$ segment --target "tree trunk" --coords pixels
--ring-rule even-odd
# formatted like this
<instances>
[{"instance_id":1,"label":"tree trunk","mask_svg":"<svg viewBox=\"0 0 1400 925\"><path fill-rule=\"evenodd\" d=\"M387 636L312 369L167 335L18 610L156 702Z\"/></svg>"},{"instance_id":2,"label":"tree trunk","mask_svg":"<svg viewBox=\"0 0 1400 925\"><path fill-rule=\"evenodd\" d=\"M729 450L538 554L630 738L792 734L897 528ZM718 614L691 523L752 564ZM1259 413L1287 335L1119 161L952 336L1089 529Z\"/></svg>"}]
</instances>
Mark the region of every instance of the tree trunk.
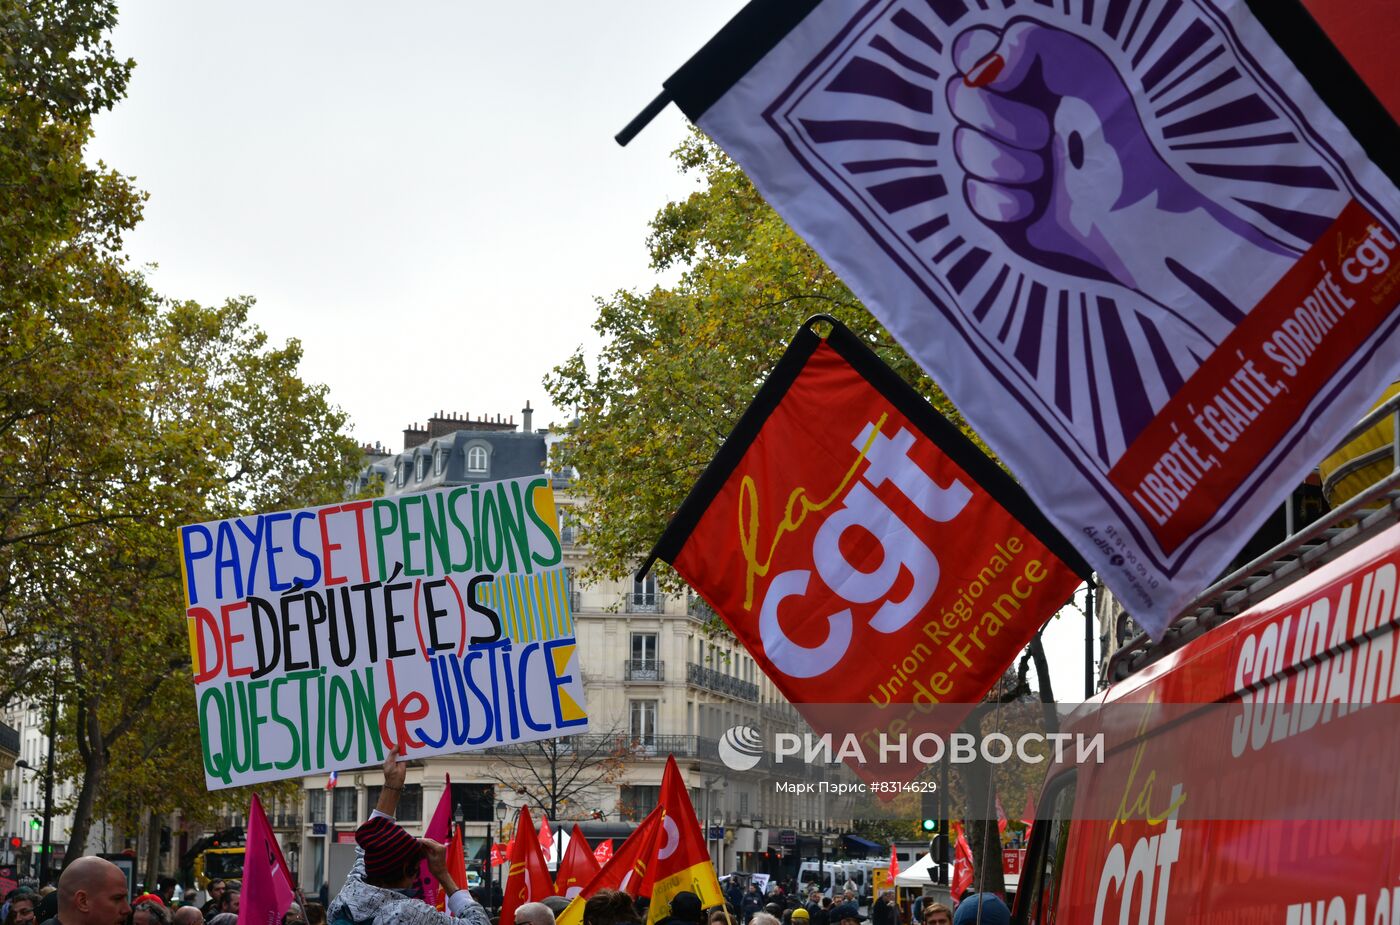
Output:
<instances>
[{"instance_id":1,"label":"tree trunk","mask_svg":"<svg viewBox=\"0 0 1400 925\"><path fill-rule=\"evenodd\" d=\"M81 704L77 712L79 749L84 761L84 774L73 813L69 843L65 858L74 859L84 854L88 834L91 826L97 792L104 780L107 763L107 752L94 702Z\"/></svg>"},{"instance_id":2,"label":"tree trunk","mask_svg":"<svg viewBox=\"0 0 1400 925\"><path fill-rule=\"evenodd\" d=\"M148 816L145 835L147 843L146 848L145 883L148 891L155 891L157 887L159 874L160 838L162 826L162 816L154 811L147 810Z\"/></svg>"},{"instance_id":3,"label":"tree trunk","mask_svg":"<svg viewBox=\"0 0 1400 925\"><path fill-rule=\"evenodd\" d=\"M1042 707L1043 719L1046 733L1059 733L1059 721L1046 654L1043 647L1041 632L1037 632L1028 647L1036 670L1038 682L1037 686Z\"/></svg>"},{"instance_id":4,"label":"tree trunk","mask_svg":"<svg viewBox=\"0 0 1400 925\"><path fill-rule=\"evenodd\" d=\"M964 823L969 845L973 853L974 867L971 891L976 892L989 892L1005 894L1005 884L1002 867L1000 838L996 814L997 796L991 767L979 754L973 761L959 765L958 769L967 801L967 811ZM962 730L981 740L981 718L975 711L963 724Z\"/></svg>"}]
</instances>

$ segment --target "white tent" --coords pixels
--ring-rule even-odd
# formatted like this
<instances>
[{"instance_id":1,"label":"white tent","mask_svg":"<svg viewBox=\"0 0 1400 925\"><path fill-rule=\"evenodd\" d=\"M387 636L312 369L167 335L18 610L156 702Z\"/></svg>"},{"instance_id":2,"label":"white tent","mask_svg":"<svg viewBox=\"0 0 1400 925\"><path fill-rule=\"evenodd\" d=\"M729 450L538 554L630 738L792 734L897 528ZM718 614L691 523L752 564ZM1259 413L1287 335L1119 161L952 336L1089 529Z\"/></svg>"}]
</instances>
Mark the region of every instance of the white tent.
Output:
<instances>
[{"instance_id":1,"label":"white tent","mask_svg":"<svg viewBox=\"0 0 1400 925\"><path fill-rule=\"evenodd\" d=\"M929 885L932 881L930 875L935 863L930 854L926 853L908 868L900 870L895 879L895 886L900 887L911 887L915 888ZM951 878L952 864L945 865L947 873L946 881Z\"/></svg>"},{"instance_id":2,"label":"white tent","mask_svg":"<svg viewBox=\"0 0 1400 925\"><path fill-rule=\"evenodd\" d=\"M895 878L895 885L900 888L920 888L931 884L930 875L934 866L934 862L930 854L926 853L906 870L901 870ZM1018 887L1019 876L1014 874L1005 874L1004 878L1008 893L1014 893ZM953 864L945 864L945 874L944 883L952 882Z\"/></svg>"}]
</instances>

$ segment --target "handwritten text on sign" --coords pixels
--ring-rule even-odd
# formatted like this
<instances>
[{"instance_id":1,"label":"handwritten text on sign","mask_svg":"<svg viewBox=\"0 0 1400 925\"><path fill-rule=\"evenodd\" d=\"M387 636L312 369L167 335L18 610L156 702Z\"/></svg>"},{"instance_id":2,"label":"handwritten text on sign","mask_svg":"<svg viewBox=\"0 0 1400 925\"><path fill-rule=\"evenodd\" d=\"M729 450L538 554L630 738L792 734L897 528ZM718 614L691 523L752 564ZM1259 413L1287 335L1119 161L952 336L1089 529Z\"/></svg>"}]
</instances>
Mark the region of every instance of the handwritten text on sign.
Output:
<instances>
[{"instance_id":1,"label":"handwritten text on sign","mask_svg":"<svg viewBox=\"0 0 1400 925\"><path fill-rule=\"evenodd\" d=\"M192 659L207 783L211 790L382 761L384 743L420 757L580 732L587 723L552 492L545 477L489 483L192 525L179 531Z\"/></svg>"}]
</instances>

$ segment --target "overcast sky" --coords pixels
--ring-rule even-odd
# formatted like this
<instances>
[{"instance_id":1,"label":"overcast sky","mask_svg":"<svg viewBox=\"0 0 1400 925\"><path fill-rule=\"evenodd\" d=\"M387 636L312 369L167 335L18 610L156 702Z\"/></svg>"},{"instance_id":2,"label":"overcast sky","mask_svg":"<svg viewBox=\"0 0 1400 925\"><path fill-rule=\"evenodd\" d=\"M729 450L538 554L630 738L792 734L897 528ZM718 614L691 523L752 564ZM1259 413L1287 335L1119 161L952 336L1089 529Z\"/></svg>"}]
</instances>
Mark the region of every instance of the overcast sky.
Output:
<instances>
[{"instance_id":1,"label":"overcast sky","mask_svg":"<svg viewBox=\"0 0 1400 925\"><path fill-rule=\"evenodd\" d=\"M694 187L668 156L687 130L673 106L624 150L611 137L660 90L660 84L742 6L741 0L601 0L532 3L426 0L387 5L356 0L216 3L181 0L133 0L122 5L115 50L138 62L126 100L98 120L90 154L129 175L150 195L143 221L126 243L136 262L159 265L150 275L161 294L213 304L240 294L257 298L253 319L277 341L298 337L305 347L304 377L327 384L360 440L401 448L401 429L438 411L518 416L527 399L536 410L536 427L562 420L567 410L551 407L540 380L579 345L593 349L594 297L653 283L645 253L647 223L661 205ZM1082 696L1082 617L1057 619L1046 636L1061 700Z\"/></svg>"},{"instance_id":2,"label":"overcast sky","mask_svg":"<svg viewBox=\"0 0 1400 925\"><path fill-rule=\"evenodd\" d=\"M600 0L522 4L424 0L387 6L350 0L218 3L140 0L123 4L114 45L138 64L125 101L98 121L91 155L132 176L150 196L144 220L127 244L136 261L160 264L151 277L162 294L213 303L237 294L257 297L254 320L277 340L298 336L306 346L305 377L328 384L334 400L350 414L356 437L399 447L403 427L438 410L515 415L529 399L539 427L559 418L540 385L544 375L580 344L591 345L595 296L651 283L645 249L646 224L660 206L689 188L668 155L685 133L685 122L673 107L625 150L611 138L659 89L662 81L742 6L738 0Z\"/></svg>"}]
</instances>

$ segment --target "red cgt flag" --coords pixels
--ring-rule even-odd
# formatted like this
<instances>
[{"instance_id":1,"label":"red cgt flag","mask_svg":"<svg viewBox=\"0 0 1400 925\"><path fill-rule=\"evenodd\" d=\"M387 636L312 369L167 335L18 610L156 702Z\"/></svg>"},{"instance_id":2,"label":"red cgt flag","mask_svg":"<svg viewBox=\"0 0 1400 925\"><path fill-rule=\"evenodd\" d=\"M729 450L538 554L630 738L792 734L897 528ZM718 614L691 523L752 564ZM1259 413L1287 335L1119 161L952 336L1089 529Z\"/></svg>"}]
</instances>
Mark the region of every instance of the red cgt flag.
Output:
<instances>
[{"instance_id":1,"label":"red cgt flag","mask_svg":"<svg viewBox=\"0 0 1400 925\"><path fill-rule=\"evenodd\" d=\"M594 856L600 865L606 864L613 857L613 840L609 838L598 845L594 850Z\"/></svg>"},{"instance_id":2,"label":"red cgt flag","mask_svg":"<svg viewBox=\"0 0 1400 925\"><path fill-rule=\"evenodd\" d=\"M949 734L995 683L1044 622L1069 599L1088 567L1012 479L885 365L851 331L835 323L826 339L804 326L661 537L651 556L668 561L712 606L817 733L856 734L865 745L865 759L851 764L867 780L914 776L924 763L905 759L882 768L879 735ZM908 652L894 680L887 662L871 652Z\"/></svg>"},{"instance_id":3,"label":"red cgt flag","mask_svg":"<svg viewBox=\"0 0 1400 925\"><path fill-rule=\"evenodd\" d=\"M638 826L614 853L611 858L571 901L570 905L556 917L556 925L579 925L582 921L584 901L603 889L616 889L635 897L650 896L648 871L656 856L659 842L662 838L664 810L659 804Z\"/></svg>"},{"instance_id":4,"label":"red cgt flag","mask_svg":"<svg viewBox=\"0 0 1400 925\"><path fill-rule=\"evenodd\" d=\"M899 867L896 846L892 843L890 851L889 872L888 872L890 884L893 884L899 872Z\"/></svg>"},{"instance_id":5,"label":"red cgt flag","mask_svg":"<svg viewBox=\"0 0 1400 925\"><path fill-rule=\"evenodd\" d=\"M500 916L502 922L514 922L514 910L523 903L539 901L553 894L553 884L527 807L522 805L510 851L509 870L506 878Z\"/></svg>"},{"instance_id":6,"label":"red cgt flag","mask_svg":"<svg viewBox=\"0 0 1400 925\"><path fill-rule=\"evenodd\" d=\"M578 825L575 824L563 857L560 862L555 877L556 889L560 891L560 895L570 899L582 891L583 887L595 877L601 869L601 865L590 848Z\"/></svg>"},{"instance_id":7,"label":"red cgt flag","mask_svg":"<svg viewBox=\"0 0 1400 925\"><path fill-rule=\"evenodd\" d=\"M655 923L669 917L671 900L678 892L689 891L700 897L702 909L722 904L724 900L705 840L683 779L673 756L668 756L660 792L659 808L664 811L663 826L664 832L657 847L657 857L647 870L643 895L650 895L648 922Z\"/></svg>"}]
</instances>

